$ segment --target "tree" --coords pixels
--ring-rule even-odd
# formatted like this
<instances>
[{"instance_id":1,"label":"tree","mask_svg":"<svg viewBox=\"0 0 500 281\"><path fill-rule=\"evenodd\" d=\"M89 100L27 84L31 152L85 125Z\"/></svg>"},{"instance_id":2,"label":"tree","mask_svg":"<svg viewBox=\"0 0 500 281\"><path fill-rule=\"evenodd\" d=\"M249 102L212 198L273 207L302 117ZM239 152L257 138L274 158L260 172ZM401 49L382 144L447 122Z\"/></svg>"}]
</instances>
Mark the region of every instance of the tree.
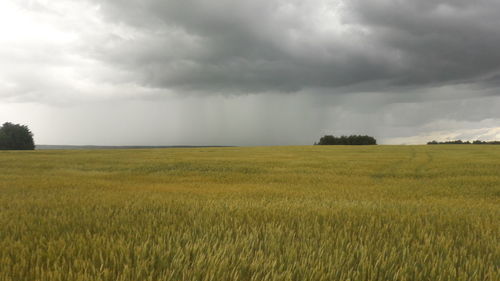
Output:
<instances>
[{"instance_id":1,"label":"tree","mask_svg":"<svg viewBox=\"0 0 500 281\"><path fill-rule=\"evenodd\" d=\"M326 135L322 137L321 137L318 143L315 143L315 145L376 145L376 139L370 136L364 135L354 135L337 137L330 135Z\"/></svg>"},{"instance_id":2,"label":"tree","mask_svg":"<svg viewBox=\"0 0 500 281\"><path fill-rule=\"evenodd\" d=\"M14 124L9 122L5 122L0 128L0 150L34 150L35 148L33 137L33 134L26 125Z\"/></svg>"},{"instance_id":3,"label":"tree","mask_svg":"<svg viewBox=\"0 0 500 281\"><path fill-rule=\"evenodd\" d=\"M500 141L487 141L475 140L471 142L472 141L453 140L450 141L438 142L434 140L427 143L428 145L432 145L439 144L439 145L444 144L481 144L479 145L488 144L496 145L500 144Z\"/></svg>"}]
</instances>

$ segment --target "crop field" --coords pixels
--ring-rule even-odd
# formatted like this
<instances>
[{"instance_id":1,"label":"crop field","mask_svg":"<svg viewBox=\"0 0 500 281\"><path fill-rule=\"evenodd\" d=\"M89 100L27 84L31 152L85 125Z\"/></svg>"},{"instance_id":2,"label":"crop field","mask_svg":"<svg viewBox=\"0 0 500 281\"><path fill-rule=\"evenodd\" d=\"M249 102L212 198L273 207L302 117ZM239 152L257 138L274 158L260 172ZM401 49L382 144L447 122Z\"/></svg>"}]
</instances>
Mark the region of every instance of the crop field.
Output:
<instances>
[{"instance_id":1,"label":"crop field","mask_svg":"<svg viewBox=\"0 0 500 281\"><path fill-rule=\"evenodd\" d=\"M500 281L500 145L441 145L436 146L364 146L354 147L332 146L197 148L181 149L0 152L0 281L55 281L228 280L361 280L461 280Z\"/></svg>"}]
</instances>

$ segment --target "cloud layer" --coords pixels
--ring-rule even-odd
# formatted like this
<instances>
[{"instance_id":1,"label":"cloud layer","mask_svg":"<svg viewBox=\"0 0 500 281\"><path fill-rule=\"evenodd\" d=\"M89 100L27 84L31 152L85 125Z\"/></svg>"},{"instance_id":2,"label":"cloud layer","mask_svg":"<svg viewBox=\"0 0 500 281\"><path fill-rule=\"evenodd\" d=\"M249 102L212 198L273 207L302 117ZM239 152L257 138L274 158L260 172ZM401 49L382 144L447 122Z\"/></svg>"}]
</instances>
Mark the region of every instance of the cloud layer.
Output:
<instances>
[{"instance_id":1,"label":"cloud layer","mask_svg":"<svg viewBox=\"0 0 500 281\"><path fill-rule=\"evenodd\" d=\"M299 91L305 88L336 88L360 85L372 91L405 86L415 87L456 83L485 83L497 80L500 69L500 16L500 2L487 0L473 1L400 1L390 0L364 1L281 1L277 0L237 1L212 1L198 0L174 1L148 0L144 1L126 0L101 0L102 14L107 22L123 24L141 34L137 37L120 38L108 48L98 50L110 63L138 73L142 83L154 87L176 88L206 92L282 92Z\"/></svg>"},{"instance_id":2,"label":"cloud layer","mask_svg":"<svg viewBox=\"0 0 500 281\"><path fill-rule=\"evenodd\" d=\"M53 2L40 1L21 1L9 7L19 13L4 21L4 26L16 24L20 28L13 34L4 34L10 29L4 27L0 57L4 63L3 76L15 83L4 82L4 88L10 87L11 96L33 92L29 84L59 92L58 87L73 87L77 91L84 91L86 79L91 84L133 84L139 87L189 93L218 94L238 94L280 92L298 92L307 89L319 89L330 94L363 91L378 91L395 92L409 88L433 87L454 84L472 84L494 89L500 84L500 2L491 0L467 1L399 1L394 0L360 1L295 0L217 1L196 0L174 1L150 0L90 0L77 2L61 0ZM27 73L26 68L32 68L42 73ZM62 76L69 85L57 80Z\"/></svg>"},{"instance_id":3,"label":"cloud layer","mask_svg":"<svg viewBox=\"0 0 500 281\"><path fill-rule=\"evenodd\" d=\"M290 134L309 135L320 132L359 133L369 132L391 139L442 131L444 124L455 130L479 130L485 128L496 128L500 115L494 107L500 103L500 2L493 0L420 0L349 0L264 0L246 1L224 0L211 1L203 0L167 1L159 0L28 0L9 0L0 3L0 106L13 108L23 104L37 104L56 108L69 119L75 118L86 124L95 124L96 120L80 118L82 108L101 108L98 116L106 117L106 111L125 116L114 104L127 108L140 120L151 112L157 118L167 110L178 113L177 118L194 115L199 121L207 117L198 111L196 99L204 99L216 109L218 103L230 104L234 110L224 109L227 115L217 115L202 128L219 132L212 139L220 144L216 136L227 139L238 127L225 119L237 120L253 130L255 138L248 144L275 143L274 138L265 136L289 127ZM4 111L0 118L17 119L15 111ZM309 137L295 137L296 143L309 143ZM184 133L181 122L170 129ZM253 104L253 112L244 113L249 102ZM243 140L248 138L244 132L239 132ZM237 143L247 143L236 136ZM129 102L138 104L135 111ZM289 124L302 124L296 129ZM194 134L186 133L186 140Z\"/></svg>"}]
</instances>

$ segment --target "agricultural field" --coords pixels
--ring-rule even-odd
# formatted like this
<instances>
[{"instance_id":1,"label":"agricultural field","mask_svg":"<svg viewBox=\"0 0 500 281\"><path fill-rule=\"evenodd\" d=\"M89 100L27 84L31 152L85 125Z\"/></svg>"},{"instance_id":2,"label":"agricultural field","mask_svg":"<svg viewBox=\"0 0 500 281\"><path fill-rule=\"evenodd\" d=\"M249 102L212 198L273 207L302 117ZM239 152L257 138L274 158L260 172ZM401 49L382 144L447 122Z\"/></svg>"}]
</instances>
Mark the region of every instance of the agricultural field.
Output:
<instances>
[{"instance_id":1,"label":"agricultural field","mask_svg":"<svg viewBox=\"0 0 500 281\"><path fill-rule=\"evenodd\" d=\"M469 280L500 280L500 145L441 145L437 146L323 146L114 150L0 152L0 281L60 281L221 280Z\"/></svg>"}]
</instances>

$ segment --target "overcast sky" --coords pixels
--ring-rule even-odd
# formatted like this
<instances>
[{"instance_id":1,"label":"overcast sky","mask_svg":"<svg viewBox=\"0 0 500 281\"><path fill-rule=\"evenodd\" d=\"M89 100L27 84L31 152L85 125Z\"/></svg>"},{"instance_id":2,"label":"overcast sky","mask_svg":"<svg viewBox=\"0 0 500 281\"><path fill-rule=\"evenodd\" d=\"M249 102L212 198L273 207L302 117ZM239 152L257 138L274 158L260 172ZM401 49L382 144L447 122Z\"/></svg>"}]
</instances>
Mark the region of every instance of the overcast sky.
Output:
<instances>
[{"instance_id":1,"label":"overcast sky","mask_svg":"<svg viewBox=\"0 0 500 281\"><path fill-rule=\"evenodd\" d=\"M494 0L252 0L1 0L0 5L0 123L8 121L30 125L37 144L156 145L272 145L311 144L325 134L368 134L387 144L424 143L429 140L466 139L500 140L500 1Z\"/></svg>"}]
</instances>

